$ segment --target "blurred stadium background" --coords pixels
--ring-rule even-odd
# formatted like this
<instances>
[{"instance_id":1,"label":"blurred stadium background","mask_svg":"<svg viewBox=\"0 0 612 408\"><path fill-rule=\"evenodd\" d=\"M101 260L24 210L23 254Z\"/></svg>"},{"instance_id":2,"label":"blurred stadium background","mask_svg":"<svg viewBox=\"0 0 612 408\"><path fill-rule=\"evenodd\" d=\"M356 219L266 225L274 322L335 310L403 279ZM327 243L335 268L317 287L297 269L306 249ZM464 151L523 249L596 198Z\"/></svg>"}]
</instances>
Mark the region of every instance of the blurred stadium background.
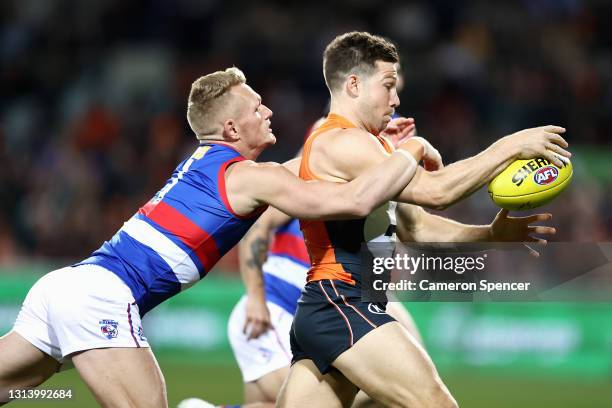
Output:
<instances>
[{"instance_id":1,"label":"blurred stadium background","mask_svg":"<svg viewBox=\"0 0 612 408\"><path fill-rule=\"evenodd\" d=\"M196 77L234 64L244 70L248 80L274 112L272 123L279 143L263 155L264 160L284 161L298 149L308 126L322 114L328 99L322 76L321 55L325 44L339 33L357 29L385 35L399 44L406 82L399 111L416 119L419 132L439 148L447 163L476 153L497 138L522 128L546 124L566 126L576 172L574 183L558 200L544 209L553 213L559 241L610 242L612 237L612 139L612 3L605 1L558 0L488 1L404 1L344 0L320 4L301 2L244 2L213 0L127 1L12 0L0 3L0 335L9 330L29 286L45 271L83 259L116 231L123 221L158 190L178 162L196 145L184 118L188 88ZM421 303L408 305L423 332L427 348L462 407L612 407L612 303ZM235 253L229 253L205 282L187 291L144 318L145 329L165 373L171 405L188 396L199 395L217 403L239 403L242 397L240 376L226 341L225 326L229 311L242 292ZM488 223L497 211L483 190L443 214L465 222ZM75 398L46 406L96 406L73 369L58 375L43 387L74 387ZM610 276L602 274L591 285L610 291Z\"/></svg>"}]
</instances>

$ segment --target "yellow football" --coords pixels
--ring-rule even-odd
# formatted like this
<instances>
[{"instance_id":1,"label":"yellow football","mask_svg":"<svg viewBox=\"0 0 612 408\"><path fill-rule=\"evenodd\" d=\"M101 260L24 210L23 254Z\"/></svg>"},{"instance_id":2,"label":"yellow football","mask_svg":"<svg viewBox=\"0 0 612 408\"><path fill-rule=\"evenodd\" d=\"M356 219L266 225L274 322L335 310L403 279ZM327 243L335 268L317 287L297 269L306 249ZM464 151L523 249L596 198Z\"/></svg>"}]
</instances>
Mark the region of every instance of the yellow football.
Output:
<instances>
[{"instance_id":1,"label":"yellow football","mask_svg":"<svg viewBox=\"0 0 612 408\"><path fill-rule=\"evenodd\" d=\"M562 192L569 184L573 175L573 167L570 161L560 168L543 158L538 158L527 160L516 160L490 182L488 189L489 194L494 202L500 207L510 210L526 210L541 206L549 202Z\"/></svg>"}]
</instances>

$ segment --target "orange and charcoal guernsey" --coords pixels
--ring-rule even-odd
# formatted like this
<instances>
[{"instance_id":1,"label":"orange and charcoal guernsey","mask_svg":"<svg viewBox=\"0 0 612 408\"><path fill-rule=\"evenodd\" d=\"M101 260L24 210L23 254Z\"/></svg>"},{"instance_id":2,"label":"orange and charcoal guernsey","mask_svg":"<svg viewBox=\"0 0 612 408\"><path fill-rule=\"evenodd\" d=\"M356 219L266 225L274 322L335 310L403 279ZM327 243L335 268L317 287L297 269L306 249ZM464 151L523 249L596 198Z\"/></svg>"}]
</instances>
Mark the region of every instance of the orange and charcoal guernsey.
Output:
<instances>
[{"instance_id":1,"label":"orange and charcoal guernsey","mask_svg":"<svg viewBox=\"0 0 612 408\"><path fill-rule=\"evenodd\" d=\"M352 285L360 285L361 281L360 271L361 263L361 244L365 241L364 234L365 217L360 219L329 221L300 220L305 242L311 259L311 267L307 276L307 282L328 279L339 280ZM356 128L356 126L347 119L337 114L330 113L325 120L307 139L304 146L299 173L300 178L307 180L322 180L311 171L309 164L311 146L314 140L319 137L324 137L325 133L334 129L341 129ZM389 143L383 137L375 136L387 152L391 153L393 149Z\"/></svg>"}]
</instances>

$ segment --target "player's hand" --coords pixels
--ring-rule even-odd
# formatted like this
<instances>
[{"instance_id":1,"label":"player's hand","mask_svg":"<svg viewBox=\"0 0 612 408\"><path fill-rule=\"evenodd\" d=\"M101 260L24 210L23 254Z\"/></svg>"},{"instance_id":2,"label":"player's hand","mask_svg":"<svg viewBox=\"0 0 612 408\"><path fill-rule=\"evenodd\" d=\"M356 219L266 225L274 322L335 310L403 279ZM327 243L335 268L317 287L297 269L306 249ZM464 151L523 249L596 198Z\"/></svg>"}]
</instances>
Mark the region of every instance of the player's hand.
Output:
<instances>
[{"instance_id":1,"label":"player's hand","mask_svg":"<svg viewBox=\"0 0 612 408\"><path fill-rule=\"evenodd\" d=\"M568 142L559 135L567 131L562 127L549 125L540 127L522 130L511 135L507 139L511 148L518 149L518 158L523 159L529 159L542 157L559 167L563 167L564 160L571 157L571 153L565 149L568 147Z\"/></svg>"},{"instance_id":2,"label":"player's hand","mask_svg":"<svg viewBox=\"0 0 612 408\"><path fill-rule=\"evenodd\" d=\"M530 247L528 244L533 243L541 245L546 245L548 240L535 236L534 234L549 236L556 234L556 229L552 227L540 225L531 225L537 222L549 221L552 217L551 213L536 214L524 217L509 217L507 209L502 209L496 216L490 226L491 230L491 238L492 242L522 242L532 255L539 256L539 252Z\"/></svg>"},{"instance_id":3,"label":"player's hand","mask_svg":"<svg viewBox=\"0 0 612 408\"><path fill-rule=\"evenodd\" d=\"M427 140L423 138L418 136L414 136L409 140L415 140L421 143L424 147L424 154L422 159L424 167L427 171L433 171L438 170L444 167L441 156L437 149L432 146Z\"/></svg>"},{"instance_id":4,"label":"player's hand","mask_svg":"<svg viewBox=\"0 0 612 408\"><path fill-rule=\"evenodd\" d=\"M272 327L270 318L270 314L265 301L265 298L261 298L256 296L248 296L246 304L246 317L243 332L247 337L248 340L257 338Z\"/></svg>"},{"instance_id":5,"label":"player's hand","mask_svg":"<svg viewBox=\"0 0 612 408\"><path fill-rule=\"evenodd\" d=\"M416 129L415 122L413 118L405 118L401 117L392 119L384 130L380 132L380 135L388 138L396 149L404 142L409 138L416 135Z\"/></svg>"},{"instance_id":6,"label":"player's hand","mask_svg":"<svg viewBox=\"0 0 612 408\"><path fill-rule=\"evenodd\" d=\"M411 138L418 138L425 150L425 154L423 158L423 163L426 170L431 171L437 170L443 167L443 164L441 156L438 151L425 139L416 136L416 126L413 118L400 118L392 119L387 126L381 133L381 135L389 138L396 149L405 142Z\"/></svg>"}]
</instances>

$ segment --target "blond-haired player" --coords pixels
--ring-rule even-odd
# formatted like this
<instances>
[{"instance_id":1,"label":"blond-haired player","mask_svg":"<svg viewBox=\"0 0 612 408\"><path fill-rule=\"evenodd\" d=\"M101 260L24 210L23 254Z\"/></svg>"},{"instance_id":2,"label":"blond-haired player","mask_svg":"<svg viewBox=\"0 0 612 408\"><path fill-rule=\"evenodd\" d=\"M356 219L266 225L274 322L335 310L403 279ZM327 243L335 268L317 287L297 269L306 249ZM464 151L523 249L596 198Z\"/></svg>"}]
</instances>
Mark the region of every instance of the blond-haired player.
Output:
<instances>
[{"instance_id":1,"label":"blond-haired player","mask_svg":"<svg viewBox=\"0 0 612 408\"><path fill-rule=\"evenodd\" d=\"M179 164L163 188L121 227L117 233L88 258L77 264L48 273L30 289L12 331L0 339L0 404L5 403L13 390L35 387L56 373L65 359L70 359L98 402L104 407L167 407L164 379L140 324L141 317L158 304L196 283L206 275L222 255L236 244L269 203L296 218L348 218L362 216L403 189L415 174L416 164L424 155L423 142L408 142L383 164L351 183L345 184L303 182L279 164L254 162L265 148L274 144L276 139L270 127L271 110L262 103L261 98L246 82L244 74L235 67L198 78L192 86L188 101L187 118L199 144L193 153Z\"/></svg>"}]
</instances>

